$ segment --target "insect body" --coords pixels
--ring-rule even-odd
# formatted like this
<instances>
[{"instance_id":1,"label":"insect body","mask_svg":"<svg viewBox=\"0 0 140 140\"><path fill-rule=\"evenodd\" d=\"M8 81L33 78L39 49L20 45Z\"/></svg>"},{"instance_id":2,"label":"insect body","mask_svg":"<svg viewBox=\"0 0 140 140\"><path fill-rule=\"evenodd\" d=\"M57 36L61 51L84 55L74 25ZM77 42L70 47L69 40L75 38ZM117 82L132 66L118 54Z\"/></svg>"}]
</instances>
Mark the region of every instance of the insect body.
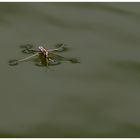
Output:
<instances>
[{"instance_id":1,"label":"insect body","mask_svg":"<svg viewBox=\"0 0 140 140\"><path fill-rule=\"evenodd\" d=\"M42 66L57 65L61 63L61 61L69 61L73 63L79 63L79 61L77 59L73 58L66 58L52 52L61 52L66 50L65 45L63 44L58 44L57 43L56 48L52 49L47 49L42 46L39 46L37 50L32 49L33 46L32 46L28 44L27 45L23 45L20 47L25 49L21 52L28 54L33 54L29 56L22 59L16 60L11 60L9 61L9 65L13 66L25 61L28 61L34 58L38 62L40 62L36 64L39 66Z\"/></svg>"}]
</instances>

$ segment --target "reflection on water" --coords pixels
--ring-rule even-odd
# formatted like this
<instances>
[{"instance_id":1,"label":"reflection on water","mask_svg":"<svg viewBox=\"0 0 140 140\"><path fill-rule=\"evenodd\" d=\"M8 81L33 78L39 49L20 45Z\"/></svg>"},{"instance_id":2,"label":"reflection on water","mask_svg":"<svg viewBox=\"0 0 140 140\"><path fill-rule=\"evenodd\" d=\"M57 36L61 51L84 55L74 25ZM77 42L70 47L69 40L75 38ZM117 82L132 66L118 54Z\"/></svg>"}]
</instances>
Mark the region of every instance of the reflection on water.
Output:
<instances>
[{"instance_id":1,"label":"reflection on water","mask_svg":"<svg viewBox=\"0 0 140 140\"><path fill-rule=\"evenodd\" d=\"M139 81L140 64L139 29L140 21L139 17L140 13L140 3L0 3L0 47L1 67L0 78L1 83L0 94L1 92L0 105L1 114L0 123L0 137L140 137L139 131L140 127L139 120L140 116L139 109L140 102L139 101L140 94ZM26 57L26 54L21 54L18 46L22 44L33 44L37 46L41 45L47 47L53 48L58 42L65 42L71 51L61 52L62 56L71 58L75 57L79 59L80 63L76 65L71 65L67 62L53 67L47 71L42 71L43 67L36 67L27 62L17 67L10 67L7 62L15 57Z\"/></svg>"}]
</instances>

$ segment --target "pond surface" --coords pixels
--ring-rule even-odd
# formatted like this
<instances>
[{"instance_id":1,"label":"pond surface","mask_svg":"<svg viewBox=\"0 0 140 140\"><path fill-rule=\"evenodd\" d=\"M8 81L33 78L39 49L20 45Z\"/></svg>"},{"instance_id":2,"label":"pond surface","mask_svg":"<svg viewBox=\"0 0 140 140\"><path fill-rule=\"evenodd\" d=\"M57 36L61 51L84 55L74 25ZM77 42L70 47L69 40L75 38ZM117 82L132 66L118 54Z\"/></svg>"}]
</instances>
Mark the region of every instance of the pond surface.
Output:
<instances>
[{"instance_id":1,"label":"pond surface","mask_svg":"<svg viewBox=\"0 0 140 140\"><path fill-rule=\"evenodd\" d=\"M0 3L0 81L1 85L0 90L0 137L140 137L140 85L140 3ZM36 47L40 45L46 46L51 49L58 43L65 43L70 50L61 54L67 57L75 57L79 59L81 63L75 64L65 62L59 65L48 68L35 66L32 62L28 62L12 67L8 65L8 60L25 57L26 55L21 53L19 46L27 43L32 44Z\"/></svg>"}]
</instances>

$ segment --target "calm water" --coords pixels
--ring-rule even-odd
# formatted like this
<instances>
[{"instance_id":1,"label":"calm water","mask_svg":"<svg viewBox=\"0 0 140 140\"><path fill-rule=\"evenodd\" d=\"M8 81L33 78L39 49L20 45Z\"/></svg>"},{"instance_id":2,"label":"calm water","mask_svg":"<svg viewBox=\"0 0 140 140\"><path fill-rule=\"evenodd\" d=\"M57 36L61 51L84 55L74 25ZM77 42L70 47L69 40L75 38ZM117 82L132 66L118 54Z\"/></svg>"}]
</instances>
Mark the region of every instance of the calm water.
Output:
<instances>
[{"instance_id":1,"label":"calm water","mask_svg":"<svg viewBox=\"0 0 140 140\"><path fill-rule=\"evenodd\" d=\"M0 84L0 137L140 137L140 85L140 3L0 3ZM61 55L71 57L76 57L80 59L81 64L72 64L65 62L60 65L52 67L48 70L42 67L37 67L31 62L21 64L15 67L9 66L7 62L11 59L26 57L22 54L19 45L30 43L36 46L41 45L46 45L51 49L56 44L61 42L66 43L70 50Z\"/></svg>"}]
</instances>

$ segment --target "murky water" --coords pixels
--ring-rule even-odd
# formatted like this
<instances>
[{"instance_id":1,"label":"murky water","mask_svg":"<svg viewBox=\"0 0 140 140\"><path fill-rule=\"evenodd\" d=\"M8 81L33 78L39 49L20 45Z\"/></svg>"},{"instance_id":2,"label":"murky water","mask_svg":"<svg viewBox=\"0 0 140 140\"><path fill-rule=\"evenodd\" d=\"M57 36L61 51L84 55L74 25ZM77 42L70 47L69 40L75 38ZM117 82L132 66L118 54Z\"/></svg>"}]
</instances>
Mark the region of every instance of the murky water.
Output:
<instances>
[{"instance_id":1,"label":"murky water","mask_svg":"<svg viewBox=\"0 0 140 140\"><path fill-rule=\"evenodd\" d=\"M0 84L0 137L140 137L140 113L139 109L140 103L140 17L140 3L0 3ZM60 65L51 67L48 71L45 67L36 67L32 62L23 63L15 67L9 66L7 62L11 59L26 57L21 52L20 45L30 43L36 46L41 45L46 45L52 49L56 43L65 43L70 49L61 55L69 57L76 57L80 60L81 64L73 64L65 62Z\"/></svg>"}]
</instances>

